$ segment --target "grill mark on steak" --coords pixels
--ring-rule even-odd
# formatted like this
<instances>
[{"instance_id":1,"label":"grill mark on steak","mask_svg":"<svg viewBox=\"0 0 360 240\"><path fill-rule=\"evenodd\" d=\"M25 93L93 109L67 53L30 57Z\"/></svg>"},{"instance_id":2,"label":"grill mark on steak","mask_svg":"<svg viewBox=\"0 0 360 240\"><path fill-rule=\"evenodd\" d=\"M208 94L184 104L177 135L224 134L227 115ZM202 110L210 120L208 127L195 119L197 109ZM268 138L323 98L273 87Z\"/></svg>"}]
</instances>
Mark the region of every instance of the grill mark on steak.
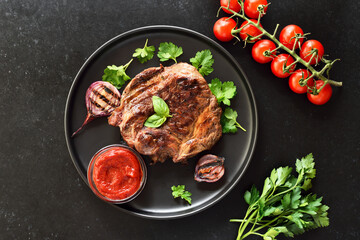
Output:
<instances>
[{"instance_id":1,"label":"grill mark on steak","mask_svg":"<svg viewBox=\"0 0 360 240\"><path fill-rule=\"evenodd\" d=\"M168 158L172 158L174 162L186 162L186 160L200 152L211 148L219 139L222 133L220 122L221 110L214 95L211 92L206 81L198 71L192 66L186 63L179 63L168 67L161 66L147 69L137 75L129 82L122 95L120 107L115 109L109 119L109 124L119 127L121 135L130 147L135 147L141 154L150 156L154 162L163 162ZM163 125L158 128L150 128L143 126L146 119L154 113L151 97L155 95L160 97L168 104L171 116Z\"/></svg>"},{"instance_id":2,"label":"grill mark on steak","mask_svg":"<svg viewBox=\"0 0 360 240\"><path fill-rule=\"evenodd\" d=\"M160 67L155 67L147 69L140 73L136 76L135 81L133 81L129 88L129 90L130 90L137 87L139 85L149 80L160 73L164 71L164 67L160 64Z\"/></svg>"}]
</instances>

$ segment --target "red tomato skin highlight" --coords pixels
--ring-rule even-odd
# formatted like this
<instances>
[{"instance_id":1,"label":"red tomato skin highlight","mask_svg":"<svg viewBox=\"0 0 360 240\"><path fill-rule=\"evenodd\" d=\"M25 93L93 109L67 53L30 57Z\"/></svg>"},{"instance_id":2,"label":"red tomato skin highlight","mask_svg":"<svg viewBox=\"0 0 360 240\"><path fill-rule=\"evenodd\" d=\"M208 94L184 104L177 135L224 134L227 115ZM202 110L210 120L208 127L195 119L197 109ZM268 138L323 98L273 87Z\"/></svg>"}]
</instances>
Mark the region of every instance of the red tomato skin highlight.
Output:
<instances>
[{"instance_id":1,"label":"red tomato skin highlight","mask_svg":"<svg viewBox=\"0 0 360 240\"><path fill-rule=\"evenodd\" d=\"M299 81L302 77L305 79L311 75L309 71L304 69L298 69L290 75L289 80L289 86L292 91L298 94L302 94L307 93L307 86L300 86ZM309 86L313 86L314 82L313 78L310 78L307 82L307 83Z\"/></svg>"},{"instance_id":2,"label":"red tomato skin highlight","mask_svg":"<svg viewBox=\"0 0 360 240\"><path fill-rule=\"evenodd\" d=\"M245 0L244 5L244 11L246 15L250 18L252 18L257 19L259 15L259 11L258 13L257 8L259 5L263 5L265 6L268 4L267 0ZM267 9L267 7L265 7L264 12L266 13Z\"/></svg>"},{"instance_id":3,"label":"red tomato skin highlight","mask_svg":"<svg viewBox=\"0 0 360 240\"><path fill-rule=\"evenodd\" d=\"M311 60L310 64L313 65L317 63L315 62L320 62L324 54L324 48L322 44L319 41L315 40L308 40L301 46L300 55L300 56L304 61L309 62L311 58L311 55L307 56L311 51L311 50L315 48L318 49L318 55Z\"/></svg>"},{"instance_id":4,"label":"red tomato skin highlight","mask_svg":"<svg viewBox=\"0 0 360 240\"><path fill-rule=\"evenodd\" d=\"M248 37L247 33L248 34L253 37L255 37L261 34L261 31L256 27L252 25L247 25L247 26L243 28L240 32L240 37L243 41L244 40ZM240 28L241 28L247 24L249 22L245 21L241 24ZM254 19L250 19L251 22L257 23L258 21ZM256 39L250 42L255 42L261 39ZM260 27L262 27L261 23L260 22Z\"/></svg>"},{"instance_id":5,"label":"red tomato skin highlight","mask_svg":"<svg viewBox=\"0 0 360 240\"><path fill-rule=\"evenodd\" d=\"M236 23L235 20L231 19L226 18L228 17L224 17L217 20L214 25L213 30L215 36L219 41L226 42L230 41L234 38L231 34L231 30L235 28L236 27Z\"/></svg>"},{"instance_id":6,"label":"red tomato skin highlight","mask_svg":"<svg viewBox=\"0 0 360 240\"><path fill-rule=\"evenodd\" d=\"M237 0L230 0L230 2L229 8L234 11L237 12L239 12L241 8L241 7ZM229 0L220 0L220 5L225 8L223 8L221 9L225 12L229 14L231 14L233 13L226 9L224 9L227 8L229 1Z\"/></svg>"},{"instance_id":7,"label":"red tomato skin highlight","mask_svg":"<svg viewBox=\"0 0 360 240\"><path fill-rule=\"evenodd\" d=\"M252 49L252 56L255 61L259 63L264 64L272 61L274 57L268 57L263 54L266 50L270 50L271 51L275 49L276 47L275 43L274 43L270 40L266 39L262 39L264 40L257 41L254 45Z\"/></svg>"},{"instance_id":8,"label":"red tomato skin highlight","mask_svg":"<svg viewBox=\"0 0 360 240\"><path fill-rule=\"evenodd\" d=\"M291 72L293 72L296 66L296 64L292 66L290 70L289 71L290 73L287 72L283 73L285 62L287 66L288 66L294 62L294 58L287 54L280 54L274 58L271 64L271 69L274 75L280 78L285 78L289 76Z\"/></svg>"},{"instance_id":9,"label":"red tomato skin highlight","mask_svg":"<svg viewBox=\"0 0 360 240\"><path fill-rule=\"evenodd\" d=\"M292 24L285 27L282 30L279 37L279 41L288 48L292 50L295 42L295 38L293 38L296 34L300 34L302 35L304 34L302 29L299 26L295 25ZM300 38L295 47L295 49L299 48L299 44L300 42L300 46L303 42L303 38Z\"/></svg>"},{"instance_id":10,"label":"red tomato skin highlight","mask_svg":"<svg viewBox=\"0 0 360 240\"><path fill-rule=\"evenodd\" d=\"M314 95L310 93L307 93L307 96L310 102L316 105L322 105L328 102L330 99L332 95L332 87L329 85L331 84L326 84L324 88L320 91L318 95ZM322 80L317 80L316 83L316 88L319 89L322 85L323 87L324 81Z\"/></svg>"}]
</instances>

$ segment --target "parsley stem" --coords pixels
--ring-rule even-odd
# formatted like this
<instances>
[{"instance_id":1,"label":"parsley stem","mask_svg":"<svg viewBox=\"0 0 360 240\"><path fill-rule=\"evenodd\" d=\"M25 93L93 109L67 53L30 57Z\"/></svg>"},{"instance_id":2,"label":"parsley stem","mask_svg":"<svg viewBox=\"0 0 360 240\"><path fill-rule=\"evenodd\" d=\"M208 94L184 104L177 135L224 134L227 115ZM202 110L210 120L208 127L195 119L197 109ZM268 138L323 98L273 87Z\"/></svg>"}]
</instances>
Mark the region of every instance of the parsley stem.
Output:
<instances>
[{"instance_id":1,"label":"parsley stem","mask_svg":"<svg viewBox=\"0 0 360 240\"><path fill-rule=\"evenodd\" d=\"M124 66L124 72L126 70L133 60L133 58L125 65Z\"/></svg>"},{"instance_id":2,"label":"parsley stem","mask_svg":"<svg viewBox=\"0 0 360 240\"><path fill-rule=\"evenodd\" d=\"M240 240L244 238L246 236L242 237L243 232L246 230L246 229L248 225L251 221L258 213L259 210L255 210L250 216L249 218L245 223L242 228L241 230L239 227L239 234L237 238L237 240Z\"/></svg>"},{"instance_id":3,"label":"parsley stem","mask_svg":"<svg viewBox=\"0 0 360 240\"><path fill-rule=\"evenodd\" d=\"M250 223L257 224L255 225L261 226L265 223L271 221L269 220L259 220L261 221L257 220L256 222L251 220ZM230 219L230 222L236 222L240 223L248 221L249 220L239 219Z\"/></svg>"},{"instance_id":4,"label":"parsley stem","mask_svg":"<svg viewBox=\"0 0 360 240\"><path fill-rule=\"evenodd\" d=\"M244 238L250 235L257 235L263 237L264 235L260 233L256 232L248 232L245 236L244 234Z\"/></svg>"},{"instance_id":5,"label":"parsley stem","mask_svg":"<svg viewBox=\"0 0 360 240\"><path fill-rule=\"evenodd\" d=\"M251 233L255 227L257 222L259 218L259 211L257 211L257 214L255 220L251 229L250 230Z\"/></svg>"},{"instance_id":6,"label":"parsley stem","mask_svg":"<svg viewBox=\"0 0 360 240\"><path fill-rule=\"evenodd\" d=\"M246 128L245 130L237 121L236 124L236 125L245 132L246 132Z\"/></svg>"},{"instance_id":7,"label":"parsley stem","mask_svg":"<svg viewBox=\"0 0 360 240\"><path fill-rule=\"evenodd\" d=\"M240 234L240 230L241 230L244 223L245 222L249 220L246 220L248 216L251 212L254 205L253 205L249 207L245 215L243 223L242 221L239 227L238 234L239 235Z\"/></svg>"},{"instance_id":8,"label":"parsley stem","mask_svg":"<svg viewBox=\"0 0 360 240\"><path fill-rule=\"evenodd\" d=\"M147 46L148 40L147 38L144 46L144 50Z\"/></svg>"},{"instance_id":9,"label":"parsley stem","mask_svg":"<svg viewBox=\"0 0 360 240\"><path fill-rule=\"evenodd\" d=\"M272 225L270 224L278 220L282 215L279 215L279 216L265 224L264 224L261 226L257 228L252 231L250 231L244 235L242 239L243 239L252 234L255 234L260 230L270 225ZM262 234L261 236L263 236Z\"/></svg>"}]
</instances>

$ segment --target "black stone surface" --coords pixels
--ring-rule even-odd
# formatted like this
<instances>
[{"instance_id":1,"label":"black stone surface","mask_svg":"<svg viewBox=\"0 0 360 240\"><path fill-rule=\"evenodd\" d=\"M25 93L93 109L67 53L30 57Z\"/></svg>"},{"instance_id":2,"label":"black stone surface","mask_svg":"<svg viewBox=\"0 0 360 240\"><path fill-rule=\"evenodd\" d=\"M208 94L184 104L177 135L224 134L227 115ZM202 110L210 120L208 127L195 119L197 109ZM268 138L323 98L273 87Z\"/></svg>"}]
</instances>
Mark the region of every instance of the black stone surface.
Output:
<instances>
[{"instance_id":1,"label":"black stone surface","mask_svg":"<svg viewBox=\"0 0 360 240\"><path fill-rule=\"evenodd\" d=\"M272 75L268 65L259 65L252 60L250 47L244 48L239 44L223 43L243 67L252 85L257 101L259 116L259 134L257 147L250 166L241 181L233 191L216 205L194 216L175 220L160 221L138 218L119 211L97 199L82 180L72 164L65 142L63 120L66 98L73 79L87 57L103 43L118 34L137 27L159 24L175 25L192 29L213 38L212 27L216 19L218 1L199 0L167 1L163 0L135 1L84 1L0 0L0 71L1 75L0 100L0 239L235 239L238 225L228 222L230 218L244 216L245 206L242 195L253 184L261 186L264 179L274 167L293 164L295 159L311 152L315 155L317 175L313 188L314 193L324 196L324 203L330 206L331 226L303 234L295 239L360 239L359 184L360 177L359 162L360 154L359 127L360 67L358 55L360 51L359 36L360 22L358 16L360 5L358 1L323 0L311 1L273 1L262 23L265 28L272 29L277 25L298 24L315 39L321 40L330 58L341 58L331 71L331 78L344 82L344 87L335 89L331 101L322 107L315 106L308 102L305 96L296 95L289 90L286 80L278 79Z\"/></svg>"}]
</instances>

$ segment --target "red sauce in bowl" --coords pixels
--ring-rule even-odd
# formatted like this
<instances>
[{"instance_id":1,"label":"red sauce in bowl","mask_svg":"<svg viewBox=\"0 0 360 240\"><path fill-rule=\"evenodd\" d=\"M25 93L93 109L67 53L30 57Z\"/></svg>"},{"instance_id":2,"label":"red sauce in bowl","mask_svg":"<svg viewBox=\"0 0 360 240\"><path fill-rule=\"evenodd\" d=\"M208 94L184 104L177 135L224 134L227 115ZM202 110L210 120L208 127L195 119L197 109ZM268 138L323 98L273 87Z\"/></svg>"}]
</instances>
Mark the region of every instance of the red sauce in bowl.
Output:
<instances>
[{"instance_id":1,"label":"red sauce in bowl","mask_svg":"<svg viewBox=\"0 0 360 240\"><path fill-rule=\"evenodd\" d=\"M90 186L94 193L104 200L111 202L118 203L127 202L124 200L132 200L130 198L140 191L145 183L144 178L144 168L145 166L140 156L134 153L134 150L130 149L130 148L118 145L111 145L103 149L96 153L90 163L88 171L88 178Z\"/></svg>"}]
</instances>

